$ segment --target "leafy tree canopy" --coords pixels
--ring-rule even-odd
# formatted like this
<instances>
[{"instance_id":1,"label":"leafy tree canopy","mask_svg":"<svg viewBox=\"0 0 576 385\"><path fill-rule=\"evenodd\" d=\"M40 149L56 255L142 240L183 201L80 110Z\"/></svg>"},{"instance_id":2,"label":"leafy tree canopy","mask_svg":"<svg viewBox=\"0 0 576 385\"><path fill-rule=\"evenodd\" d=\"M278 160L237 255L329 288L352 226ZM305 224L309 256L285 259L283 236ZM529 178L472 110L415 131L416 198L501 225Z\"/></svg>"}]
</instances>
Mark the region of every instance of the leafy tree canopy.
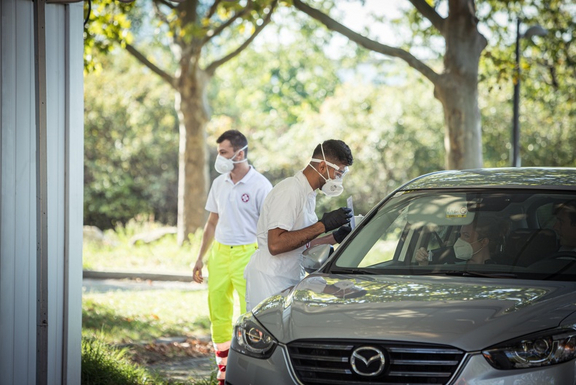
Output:
<instances>
[{"instance_id":1,"label":"leafy tree canopy","mask_svg":"<svg viewBox=\"0 0 576 385\"><path fill-rule=\"evenodd\" d=\"M85 76L85 172L84 222L103 228L110 228L140 215L151 216L164 223L172 225L176 224L177 186L177 162L178 132L172 94L167 86L155 77L150 77L149 70L136 65L134 59L121 51L113 55L98 58L104 69Z\"/></svg>"}]
</instances>

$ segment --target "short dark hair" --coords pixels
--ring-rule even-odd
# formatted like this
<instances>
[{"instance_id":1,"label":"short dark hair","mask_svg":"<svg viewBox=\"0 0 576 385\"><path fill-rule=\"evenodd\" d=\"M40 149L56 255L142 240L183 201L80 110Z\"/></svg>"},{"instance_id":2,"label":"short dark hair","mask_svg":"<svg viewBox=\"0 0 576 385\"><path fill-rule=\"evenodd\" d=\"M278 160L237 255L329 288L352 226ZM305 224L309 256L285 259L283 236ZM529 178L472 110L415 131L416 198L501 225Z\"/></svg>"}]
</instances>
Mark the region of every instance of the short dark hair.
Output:
<instances>
[{"instance_id":1,"label":"short dark hair","mask_svg":"<svg viewBox=\"0 0 576 385\"><path fill-rule=\"evenodd\" d=\"M474 228L478 236L477 240L486 238L490 241L489 246L489 251L492 253L496 252L498 247L503 244L503 238L507 235L509 228L508 223L502 220L494 218L485 217L479 218L475 221Z\"/></svg>"},{"instance_id":2,"label":"short dark hair","mask_svg":"<svg viewBox=\"0 0 576 385\"><path fill-rule=\"evenodd\" d=\"M322 159L322 148L327 161L328 160L337 161L348 166L353 165L353 158L352 153L349 147L346 143L341 140L332 139L324 141L321 145L317 145L313 153L313 157L318 159Z\"/></svg>"},{"instance_id":3,"label":"short dark hair","mask_svg":"<svg viewBox=\"0 0 576 385\"><path fill-rule=\"evenodd\" d=\"M247 139L240 131L236 130L229 130L221 134L215 142L219 144L226 140L230 141L231 144L234 150L237 151L243 148L248 145ZM245 157L246 159L248 152L248 148L244 149Z\"/></svg>"},{"instance_id":4,"label":"short dark hair","mask_svg":"<svg viewBox=\"0 0 576 385\"><path fill-rule=\"evenodd\" d=\"M570 200L565 202L554 205L554 209L553 214L556 215L562 210L566 211L570 219L570 223L572 226L576 225L576 200Z\"/></svg>"}]
</instances>

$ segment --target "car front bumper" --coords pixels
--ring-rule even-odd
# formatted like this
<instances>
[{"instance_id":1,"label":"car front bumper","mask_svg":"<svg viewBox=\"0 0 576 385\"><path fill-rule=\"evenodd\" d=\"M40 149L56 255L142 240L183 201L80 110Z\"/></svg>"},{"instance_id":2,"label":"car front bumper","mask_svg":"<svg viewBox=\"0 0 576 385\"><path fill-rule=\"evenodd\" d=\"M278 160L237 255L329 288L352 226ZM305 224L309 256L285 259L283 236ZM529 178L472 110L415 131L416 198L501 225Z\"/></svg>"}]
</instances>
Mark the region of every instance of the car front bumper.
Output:
<instances>
[{"instance_id":1,"label":"car front bumper","mask_svg":"<svg viewBox=\"0 0 576 385\"><path fill-rule=\"evenodd\" d=\"M302 384L296 377L289 360L287 349L284 345L278 345L275 349L271 357L267 359L259 359L240 354L232 349L230 349L227 363L226 374L226 384L229 385L255 385L262 384L287 385Z\"/></svg>"},{"instance_id":2,"label":"car front bumper","mask_svg":"<svg viewBox=\"0 0 576 385\"><path fill-rule=\"evenodd\" d=\"M489 365L481 354L469 354L462 362L461 366L454 377L446 384L451 385L489 385L522 384L541 384L576 385L576 361L572 361L561 364L539 368L520 370L498 370ZM290 362L286 346L279 344L269 359L258 359L243 355L231 349L228 359L226 374L226 385L304 385L297 378Z\"/></svg>"}]
</instances>

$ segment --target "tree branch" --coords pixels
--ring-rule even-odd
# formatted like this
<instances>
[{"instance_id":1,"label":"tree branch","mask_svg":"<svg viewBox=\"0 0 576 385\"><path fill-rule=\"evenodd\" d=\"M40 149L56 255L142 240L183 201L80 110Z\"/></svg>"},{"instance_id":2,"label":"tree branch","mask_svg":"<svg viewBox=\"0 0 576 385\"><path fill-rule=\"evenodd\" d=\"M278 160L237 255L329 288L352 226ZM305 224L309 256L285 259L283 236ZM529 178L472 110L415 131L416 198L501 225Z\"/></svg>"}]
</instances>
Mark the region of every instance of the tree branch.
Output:
<instances>
[{"instance_id":1,"label":"tree branch","mask_svg":"<svg viewBox=\"0 0 576 385\"><path fill-rule=\"evenodd\" d=\"M166 24L169 25L169 22L166 16L160 9L157 3L166 4L165 2L161 1L154 1L153 4L154 11L156 16L157 17ZM173 7L170 8L174 9Z\"/></svg>"},{"instance_id":2,"label":"tree branch","mask_svg":"<svg viewBox=\"0 0 576 385\"><path fill-rule=\"evenodd\" d=\"M215 0L205 16L206 19L210 19L214 14L217 8L221 1L222 0Z\"/></svg>"},{"instance_id":3,"label":"tree branch","mask_svg":"<svg viewBox=\"0 0 576 385\"><path fill-rule=\"evenodd\" d=\"M236 56L246 48L256 37L264 28L270 21L273 12L279 0L274 0L269 8L269 12L266 16L261 25L257 27L252 35L242 44L238 48L222 58L214 61L206 67L206 71L211 77L217 68L228 61Z\"/></svg>"},{"instance_id":4,"label":"tree branch","mask_svg":"<svg viewBox=\"0 0 576 385\"><path fill-rule=\"evenodd\" d=\"M170 8L171 9L175 9L176 7L172 4L165 0L155 0L154 2L155 4L158 3L162 4Z\"/></svg>"},{"instance_id":5,"label":"tree branch","mask_svg":"<svg viewBox=\"0 0 576 385\"><path fill-rule=\"evenodd\" d=\"M440 75L407 51L402 49L385 45L377 42L359 34L339 23L322 12L305 4L300 0L292 0L295 7L323 24L329 29L337 32L347 37L352 41L367 49L389 56L400 58L427 78L435 85L440 81Z\"/></svg>"},{"instance_id":6,"label":"tree branch","mask_svg":"<svg viewBox=\"0 0 576 385\"><path fill-rule=\"evenodd\" d=\"M413 5L424 17L428 19L437 30L444 36L445 23L445 19L440 16L435 10L434 8L430 6L426 0L409 0Z\"/></svg>"},{"instance_id":7,"label":"tree branch","mask_svg":"<svg viewBox=\"0 0 576 385\"><path fill-rule=\"evenodd\" d=\"M171 86L176 89L175 79L167 73L162 70L154 64L147 59L143 54L139 52L136 48L129 44L126 44L126 48L128 52L132 55L139 61L163 79Z\"/></svg>"},{"instance_id":8,"label":"tree branch","mask_svg":"<svg viewBox=\"0 0 576 385\"><path fill-rule=\"evenodd\" d=\"M249 11L250 7L250 2L248 5L239 12L235 13L232 17L225 22L219 25L213 32L210 36L206 36L203 40L201 44L202 47L204 45L213 38L218 35L226 28L239 18L246 14Z\"/></svg>"}]
</instances>

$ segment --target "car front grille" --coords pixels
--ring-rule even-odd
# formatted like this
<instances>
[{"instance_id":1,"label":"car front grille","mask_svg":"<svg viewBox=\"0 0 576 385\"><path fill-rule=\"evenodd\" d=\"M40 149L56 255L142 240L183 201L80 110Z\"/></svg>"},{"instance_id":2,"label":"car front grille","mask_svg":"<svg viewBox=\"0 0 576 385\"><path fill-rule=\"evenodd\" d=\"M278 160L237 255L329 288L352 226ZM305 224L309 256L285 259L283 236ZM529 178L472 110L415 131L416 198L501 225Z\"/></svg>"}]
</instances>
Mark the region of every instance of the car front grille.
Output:
<instances>
[{"instance_id":1,"label":"car front grille","mask_svg":"<svg viewBox=\"0 0 576 385\"><path fill-rule=\"evenodd\" d=\"M361 384L381 385L400 384L446 384L453 375L464 356L463 351L447 346L392 342L357 340L320 341L300 340L288 344L288 348L292 365L300 381L305 384L324 385L344 384L348 385Z\"/></svg>"}]
</instances>

